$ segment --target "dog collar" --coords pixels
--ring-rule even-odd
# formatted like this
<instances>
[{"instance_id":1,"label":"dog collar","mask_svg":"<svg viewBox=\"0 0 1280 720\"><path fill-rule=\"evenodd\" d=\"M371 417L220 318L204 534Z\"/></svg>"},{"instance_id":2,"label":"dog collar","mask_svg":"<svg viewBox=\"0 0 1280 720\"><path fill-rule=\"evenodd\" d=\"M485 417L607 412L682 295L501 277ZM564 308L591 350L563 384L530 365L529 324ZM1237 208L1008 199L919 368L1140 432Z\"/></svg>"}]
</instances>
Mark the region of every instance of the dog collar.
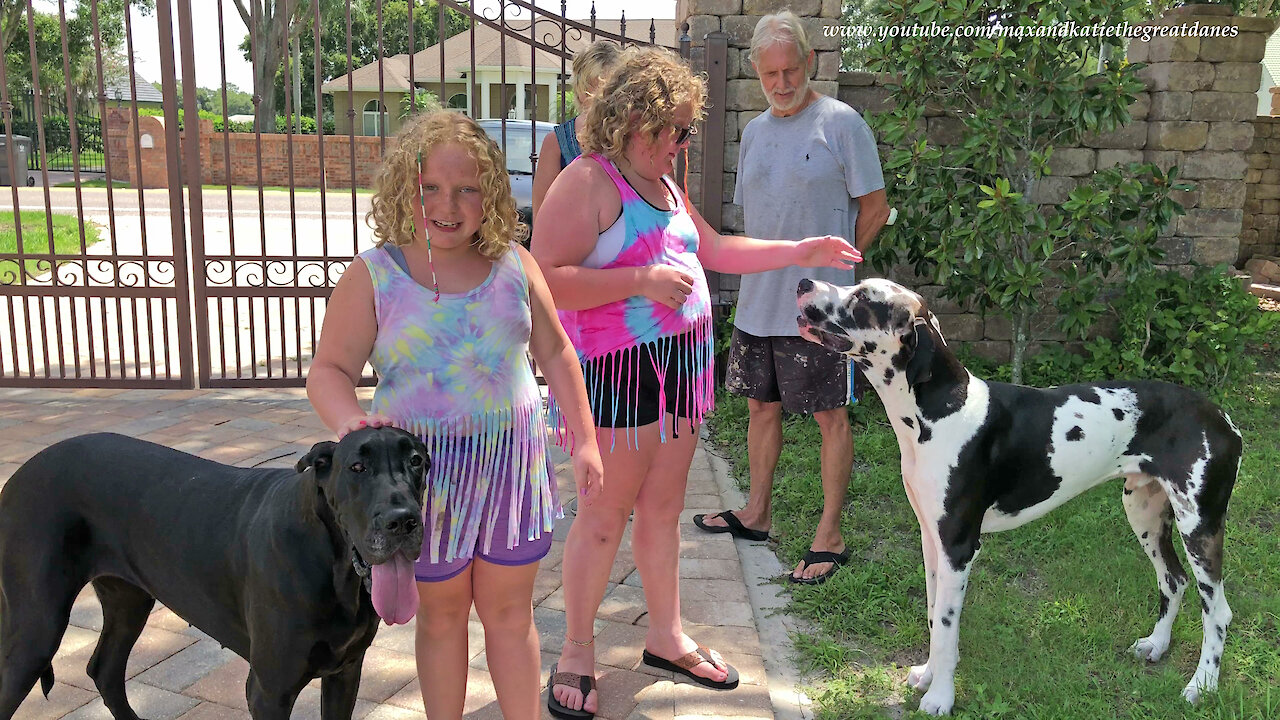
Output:
<instances>
[{"instance_id":1,"label":"dog collar","mask_svg":"<svg viewBox=\"0 0 1280 720\"><path fill-rule=\"evenodd\" d=\"M372 592L371 570L371 566L362 559L357 551L353 546L352 551L352 564L355 571L361 578L365 589Z\"/></svg>"}]
</instances>

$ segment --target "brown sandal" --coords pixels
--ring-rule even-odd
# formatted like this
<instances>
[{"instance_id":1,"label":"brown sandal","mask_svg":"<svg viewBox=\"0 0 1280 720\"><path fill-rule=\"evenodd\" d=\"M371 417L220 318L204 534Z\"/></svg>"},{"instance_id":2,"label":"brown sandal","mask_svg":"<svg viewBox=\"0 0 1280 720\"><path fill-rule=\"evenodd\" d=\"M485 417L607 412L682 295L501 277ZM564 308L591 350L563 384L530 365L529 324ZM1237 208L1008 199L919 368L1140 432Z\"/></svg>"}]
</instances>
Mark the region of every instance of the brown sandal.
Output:
<instances>
[{"instance_id":1,"label":"brown sandal","mask_svg":"<svg viewBox=\"0 0 1280 720\"><path fill-rule=\"evenodd\" d=\"M668 660L657 656L645 649L642 656L644 664L660 669L668 670L685 676L702 685L713 689L728 690L736 688L739 683L739 673L735 668L721 660L717 664L718 652L713 656L713 651L698 645L698 649L674 660ZM716 667L723 665L727 672L726 680L719 682L693 673L691 669L704 662L708 663Z\"/></svg>"},{"instance_id":2,"label":"brown sandal","mask_svg":"<svg viewBox=\"0 0 1280 720\"><path fill-rule=\"evenodd\" d=\"M584 705L587 695L596 688L596 680L594 676L565 672L557 672L558 664L552 667L547 687L548 696L547 705L549 712L555 717L570 720L588 720L594 718L594 714L584 709L574 709L563 706L554 696L553 689L554 685L563 685L569 687L576 687L582 692Z\"/></svg>"}]
</instances>

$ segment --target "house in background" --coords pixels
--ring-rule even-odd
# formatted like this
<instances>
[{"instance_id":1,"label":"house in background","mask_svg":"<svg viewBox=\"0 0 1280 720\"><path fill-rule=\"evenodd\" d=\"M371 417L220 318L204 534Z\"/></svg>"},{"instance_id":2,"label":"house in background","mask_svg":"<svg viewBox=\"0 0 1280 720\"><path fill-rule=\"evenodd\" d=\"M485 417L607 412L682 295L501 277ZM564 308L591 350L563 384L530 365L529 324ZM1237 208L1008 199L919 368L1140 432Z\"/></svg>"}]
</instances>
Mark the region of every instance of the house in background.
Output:
<instances>
[{"instance_id":1,"label":"house in background","mask_svg":"<svg viewBox=\"0 0 1280 720\"><path fill-rule=\"evenodd\" d=\"M103 77L104 93L106 97L108 107L131 107L132 95L128 74L120 74L113 77ZM133 80L136 87L138 109L162 109L163 95L157 88L135 71L133 75Z\"/></svg>"},{"instance_id":2,"label":"house in background","mask_svg":"<svg viewBox=\"0 0 1280 720\"><path fill-rule=\"evenodd\" d=\"M1279 92L1273 92L1273 88L1280 84L1280 32L1272 34L1267 41L1262 62L1263 67L1261 84L1258 94L1259 101L1258 108L1258 115L1267 115L1280 114L1280 100L1276 97Z\"/></svg>"},{"instance_id":3,"label":"house in background","mask_svg":"<svg viewBox=\"0 0 1280 720\"><path fill-rule=\"evenodd\" d=\"M562 82L566 91L572 88L572 62L566 62L562 78L560 57L539 48L531 48L527 41L502 36L501 32L480 22L471 29L444 40L442 65L440 43L420 51L413 56L413 79L409 75L409 54L402 54L382 59L382 104L379 103L379 73L376 61L322 84L322 92L333 96L336 134L349 133L349 110L355 109L355 135L377 136L381 130L393 136L401 124L402 105L413 87L440 95L442 77L444 88L441 104L479 119L504 117L514 120L560 121L558 98ZM678 27L673 19L652 20L656 43L675 46ZM648 20L627 22L627 37L647 43L651 26ZM579 38L571 31L566 44L574 53L592 42L588 31ZM620 35L620 19L596 20L597 29ZM541 36L553 29L538 24L538 42L554 44ZM506 108L502 107L504 84L506 89ZM587 26L590 20L577 20ZM474 67L472 50L474 32Z\"/></svg>"}]
</instances>

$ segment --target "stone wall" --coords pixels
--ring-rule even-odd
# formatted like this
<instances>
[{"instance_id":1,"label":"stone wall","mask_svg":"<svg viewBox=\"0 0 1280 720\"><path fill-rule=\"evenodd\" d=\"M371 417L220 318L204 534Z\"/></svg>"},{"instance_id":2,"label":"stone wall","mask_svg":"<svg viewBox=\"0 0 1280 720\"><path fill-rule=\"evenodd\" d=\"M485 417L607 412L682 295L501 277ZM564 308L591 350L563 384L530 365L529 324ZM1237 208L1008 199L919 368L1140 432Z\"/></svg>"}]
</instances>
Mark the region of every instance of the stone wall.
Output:
<instances>
[{"instance_id":1,"label":"stone wall","mask_svg":"<svg viewBox=\"0 0 1280 720\"><path fill-rule=\"evenodd\" d=\"M1040 181L1033 199L1049 204L1062 203L1074 187L1097 170L1136 161L1152 162L1165 169L1177 164L1183 179L1198 186L1192 191L1177 194L1188 213L1174 221L1161 241L1169 266L1189 268L1194 264L1243 263L1248 251L1268 236L1275 255L1276 211L1280 209L1280 152L1275 172L1271 173L1271 134L1255 151L1256 103L1265 41L1275 26L1274 20L1231 16L1227 6L1188 6L1173 10L1154 24L1235 25L1241 32L1234 38L1159 38L1130 45L1129 60L1148 64L1139 72L1147 87L1131 107L1132 122L1112 132L1088 137L1076 146L1055 148L1048 175ZM788 6L804 19L818 60L812 84L819 92L837 97L864 114L891 110L892 95L885 78L869 73L839 73L838 38L823 36L822 27L839 22L838 1L688 0L690 33L696 44L707 31L720 30L730 35L722 231L743 232L742 208L731 204L741 129L768 106L746 55L752 32L760 16ZM941 287L928 284L904 266L891 269L890 276L911 285L931 302L949 336L972 344L979 351L999 359L1007 358L1010 326L1004 318L981 318L967 305L938 299ZM959 141L962 126L957 119L926 112L927 132L931 143L945 145ZM1047 314L1033 320L1033 338L1058 342L1063 338L1051 328L1054 318ZM737 277L721 278L722 300L736 300ZM1271 203L1247 205L1246 192L1271 198ZM701 148L692 148L690 166L698 168ZM1275 125L1275 150L1280 151L1280 125ZM881 146L882 160L889 148Z\"/></svg>"},{"instance_id":2,"label":"stone wall","mask_svg":"<svg viewBox=\"0 0 1280 720\"><path fill-rule=\"evenodd\" d=\"M1246 156L1248 166L1245 177L1246 187L1240 249L1237 259L1239 266L1258 255L1272 257L1280 255L1280 234L1277 229L1280 218L1280 117L1270 116L1260 116L1253 120L1254 138Z\"/></svg>"}]
</instances>

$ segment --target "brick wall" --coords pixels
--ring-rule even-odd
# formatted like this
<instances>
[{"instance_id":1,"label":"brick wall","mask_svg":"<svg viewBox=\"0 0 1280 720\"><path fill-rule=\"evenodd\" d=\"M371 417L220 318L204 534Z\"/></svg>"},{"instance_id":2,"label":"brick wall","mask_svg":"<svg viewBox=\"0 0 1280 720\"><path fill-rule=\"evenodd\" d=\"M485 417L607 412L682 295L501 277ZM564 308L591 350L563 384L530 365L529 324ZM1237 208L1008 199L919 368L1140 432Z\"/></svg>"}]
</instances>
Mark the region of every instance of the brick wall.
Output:
<instances>
[{"instance_id":1,"label":"brick wall","mask_svg":"<svg viewBox=\"0 0 1280 720\"><path fill-rule=\"evenodd\" d=\"M1280 117L1262 116L1253 120L1254 138L1246 157L1248 165L1245 176L1246 188L1240 250L1236 260L1241 265L1255 255L1274 256L1280 255L1280 239L1278 229L1280 218Z\"/></svg>"},{"instance_id":2,"label":"brick wall","mask_svg":"<svg viewBox=\"0 0 1280 720\"><path fill-rule=\"evenodd\" d=\"M258 168L262 168L262 184L270 186L290 186L289 136L281 134L262 134L261 139L261 153L259 157L258 138L254 133L213 133L210 129L201 135L208 138L208 151L202 146L202 171L205 183L258 186ZM325 186L333 188L351 188L351 154L354 149L356 187L370 187L381 159L381 140L376 137L327 136L323 137ZM292 183L298 187L320 187L320 139L313 135L293 135L292 140ZM387 148L394 146L394 137L386 140ZM226 161L229 154L231 170L228 174Z\"/></svg>"},{"instance_id":3,"label":"brick wall","mask_svg":"<svg viewBox=\"0 0 1280 720\"><path fill-rule=\"evenodd\" d=\"M1280 151L1276 156L1276 173L1245 173L1265 159L1270 170L1271 152L1280 150L1280 125L1275 125L1274 151L1268 137L1260 149L1246 156L1255 146L1256 104L1265 41L1275 27L1275 20L1232 16L1228 6L1187 6L1170 11L1158 24L1236 25L1241 31L1236 38L1160 38L1130 46L1130 61L1147 63L1140 76L1148 86L1130 108L1133 122L1108 134L1088 137L1077 146L1056 148L1046 177L1041 180L1032 199L1053 204L1063 202L1074 187L1098 169L1136 161L1154 162L1164 169L1177 164L1184 178L1198 189L1177 195L1188 212L1169 227L1161 241L1168 265L1190 269L1192 264L1243 263L1254 243L1248 230L1270 227L1271 249L1275 250L1276 210L1280 210ZM744 232L742 209L731 203L741 131L748 121L769 107L747 57L752 32L760 16L788 6L803 19L818 60L811 85L866 114L891 110L893 97L883 78L870 73L839 73L838 37L823 37L822 26L840 22L837 0L686 0L691 37L698 43L707 32L718 30L730 34L723 202L723 231ZM981 318L967 305L938 299L942 287L928 284L905 267L892 268L888 275L913 287L930 301L948 334L987 355L1007 360L1010 329L1008 320L995 317ZM959 141L961 126L958 120L925 110L927 132L931 143L945 145ZM1063 340L1051 327L1055 317L1046 313L1033 319L1033 337L1048 342ZM737 277L722 276L721 287L729 300L736 300ZM1246 192L1270 196L1275 204L1246 205ZM692 146L690 167L698 168L703 147Z\"/></svg>"},{"instance_id":4,"label":"brick wall","mask_svg":"<svg viewBox=\"0 0 1280 720\"><path fill-rule=\"evenodd\" d=\"M319 155L321 139L313 135L299 135L261 134L261 151L256 133L215 133L209 120L201 120L200 138L202 182L206 184L224 184L256 186L258 182L258 168L262 167L262 184L270 186L288 186L290 182L289 146L291 141L293 185L297 187L320 187ZM326 134L323 138L326 188L351 188L351 159L354 150L356 187L371 187L383 152L380 138ZM124 109L110 108L105 122L107 136L106 149L113 179L133 183L135 178L131 113ZM152 183L150 178L162 176L151 167L156 161L149 156L143 158L146 187L166 187ZM394 146L395 138L386 138L387 148ZM165 160L160 151L159 167L163 169ZM158 137L156 146L163 148L163 137ZM157 119L142 117L144 123ZM230 173L225 161L230 156ZM185 143L185 129L179 139Z\"/></svg>"}]
</instances>

